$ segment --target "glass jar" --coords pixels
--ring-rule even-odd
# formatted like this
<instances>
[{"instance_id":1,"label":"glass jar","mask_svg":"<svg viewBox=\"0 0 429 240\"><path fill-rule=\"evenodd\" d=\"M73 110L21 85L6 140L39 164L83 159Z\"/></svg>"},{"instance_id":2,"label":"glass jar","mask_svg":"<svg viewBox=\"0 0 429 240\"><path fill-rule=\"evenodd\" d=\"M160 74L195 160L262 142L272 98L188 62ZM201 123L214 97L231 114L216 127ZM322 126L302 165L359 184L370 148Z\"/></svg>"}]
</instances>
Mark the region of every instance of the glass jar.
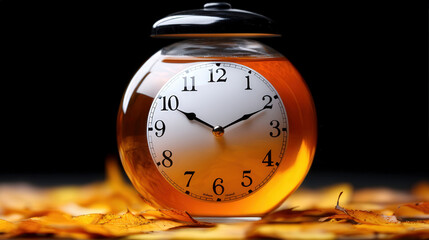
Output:
<instances>
[{"instance_id":1,"label":"glass jar","mask_svg":"<svg viewBox=\"0 0 429 240\"><path fill-rule=\"evenodd\" d=\"M168 26L174 30L159 31L158 25L166 26L165 22L180 16L194 20L195 15L206 17L211 16L227 18L229 13L235 21L244 22L243 17L237 17L237 12L256 15L246 11L232 9L222 3L208 3L203 10L192 10L192 14L182 12L168 16L154 25L155 36L179 36L189 38L163 48L146 61L133 78L125 92L119 110L117 126L118 145L123 166L133 185L147 202L157 208L172 208L185 211L194 216L229 217L236 216L260 216L276 208L292 193L298 188L309 170L315 153L317 133L315 107L309 90L301 76L291 63L279 52L249 37L278 36L272 32L239 32L235 29L216 28L209 23L198 25L194 33L186 30L189 26L182 19L179 23L186 29Z\"/></svg>"}]
</instances>

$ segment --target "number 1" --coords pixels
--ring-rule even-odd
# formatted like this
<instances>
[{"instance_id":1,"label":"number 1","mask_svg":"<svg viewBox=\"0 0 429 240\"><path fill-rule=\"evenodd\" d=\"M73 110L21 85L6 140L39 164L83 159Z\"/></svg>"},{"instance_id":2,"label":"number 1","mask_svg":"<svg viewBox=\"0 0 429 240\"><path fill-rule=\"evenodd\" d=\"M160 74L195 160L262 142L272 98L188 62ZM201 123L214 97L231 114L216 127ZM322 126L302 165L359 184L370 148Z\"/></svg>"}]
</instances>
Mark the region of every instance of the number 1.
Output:
<instances>
[{"instance_id":1,"label":"number 1","mask_svg":"<svg viewBox=\"0 0 429 240\"><path fill-rule=\"evenodd\" d=\"M246 86L245 90L252 90L252 88L250 88L250 76L245 76L245 77L247 81L247 88Z\"/></svg>"}]
</instances>

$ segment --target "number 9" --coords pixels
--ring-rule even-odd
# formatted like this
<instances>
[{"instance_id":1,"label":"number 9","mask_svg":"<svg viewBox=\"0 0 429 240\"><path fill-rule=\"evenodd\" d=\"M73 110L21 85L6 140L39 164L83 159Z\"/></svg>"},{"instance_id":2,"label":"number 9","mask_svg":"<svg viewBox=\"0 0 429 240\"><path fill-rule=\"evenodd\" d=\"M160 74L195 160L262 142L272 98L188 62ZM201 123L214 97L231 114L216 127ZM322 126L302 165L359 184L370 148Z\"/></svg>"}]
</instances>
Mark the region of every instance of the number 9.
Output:
<instances>
[{"instance_id":1,"label":"number 9","mask_svg":"<svg viewBox=\"0 0 429 240\"><path fill-rule=\"evenodd\" d=\"M162 137L164 135L166 127L164 122L162 120L158 120L156 121L154 126L157 131L161 131L159 132L161 133L157 132L154 134L158 137Z\"/></svg>"}]
</instances>

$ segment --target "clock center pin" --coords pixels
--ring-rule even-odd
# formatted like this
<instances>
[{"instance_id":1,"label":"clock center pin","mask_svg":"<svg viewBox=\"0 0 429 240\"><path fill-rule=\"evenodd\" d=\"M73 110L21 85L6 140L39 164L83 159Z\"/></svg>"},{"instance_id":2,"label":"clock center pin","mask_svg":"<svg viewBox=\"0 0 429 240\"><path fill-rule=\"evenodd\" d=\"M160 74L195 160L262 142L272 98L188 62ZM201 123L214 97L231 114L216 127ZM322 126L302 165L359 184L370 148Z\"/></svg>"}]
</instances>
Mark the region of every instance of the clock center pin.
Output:
<instances>
[{"instance_id":1,"label":"clock center pin","mask_svg":"<svg viewBox=\"0 0 429 240\"><path fill-rule=\"evenodd\" d=\"M213 135L217 137L220 137L224 135L224 128L221 126L215 126L212 131Z\"/></svg>"}]
</instances>

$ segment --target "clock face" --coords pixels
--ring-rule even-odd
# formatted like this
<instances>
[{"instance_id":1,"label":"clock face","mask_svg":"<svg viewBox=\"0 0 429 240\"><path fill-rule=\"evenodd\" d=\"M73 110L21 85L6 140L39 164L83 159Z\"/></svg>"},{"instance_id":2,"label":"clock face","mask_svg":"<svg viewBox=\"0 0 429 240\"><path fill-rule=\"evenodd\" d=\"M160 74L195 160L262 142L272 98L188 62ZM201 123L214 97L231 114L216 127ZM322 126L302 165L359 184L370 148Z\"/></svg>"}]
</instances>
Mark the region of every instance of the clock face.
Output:
<instances>
[{"instance_id":1,"label":"clock face","mask_svg":"<svg viewBox=\"0 0 429 240\"><path fill-rule=\"evenodd\" d=\"M276 172L285 154L288 135L288 123L286 111L279 95L273 86L262 75L243 65L229 62L207 62L189 67L176 75L165 84L154 99L149 112L147 124L147 141L155 165L164 178L177 190L192 197L206 201L220 202L237 200L249 196L265 185Z\"/></svg>"}]
</instances>

